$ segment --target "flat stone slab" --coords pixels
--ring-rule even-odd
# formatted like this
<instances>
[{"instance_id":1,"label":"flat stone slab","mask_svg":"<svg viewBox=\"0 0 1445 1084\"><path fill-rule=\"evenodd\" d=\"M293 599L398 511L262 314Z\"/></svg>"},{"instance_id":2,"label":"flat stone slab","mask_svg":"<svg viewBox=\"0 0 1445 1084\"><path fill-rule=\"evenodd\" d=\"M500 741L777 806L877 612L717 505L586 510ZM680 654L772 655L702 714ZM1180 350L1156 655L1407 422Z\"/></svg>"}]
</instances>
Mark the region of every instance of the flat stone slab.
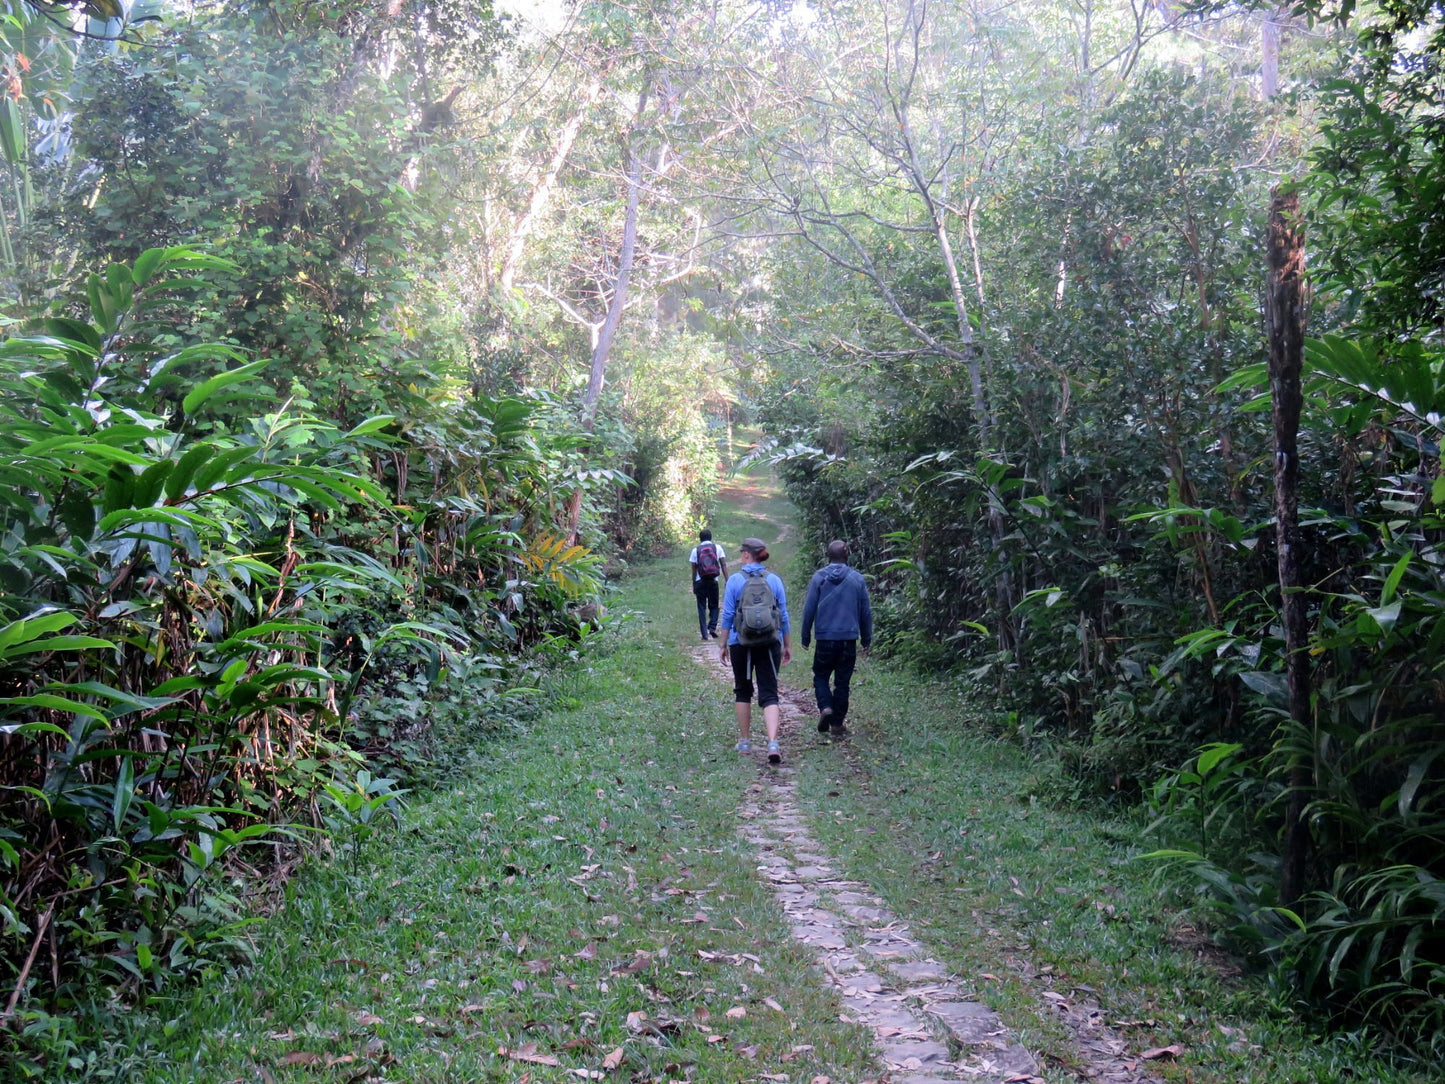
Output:
<instances>
[{"instance_id":1,"label":"flat stone slab","mask_svg":"<svg viewBox=\"0 0 1445 1084\"><path fill-rule=\"evenodd\" d=\"M910 984L915 983L942 980L947 977L945 969L940 962L930 959L918 959L916 960L904 960L893 962L888 965L890 971L899 978Z\"/></svg>"},{"instance_id":2,"label":"flat stone slab","mask_svg":"<svg viewBox=\"0 0 1445 1084\"><path fill-rule=\"evenodd\" d=\"M793 877L800 881L812 881L823 880L830 876L834 871L827 867L819 866L804 866L796 868L793 872Z\"/></svg>"},{"instance_id":3,"label":"flat stone slab","mask_svg":"<svg viewBox=\"0 0 1445 1084\"><path fill-rule=\"evenodd\" d=\"M892 1069L912 1070L927 1067L936 1069L950 1062L951 1052L947 1046L938 1042L924 1041L922 1042L894 1042L884 1046L883 1055L885 1062Z\"/></svg>"},{"instance_id":4,"label":"flat stone slab","mask_svg":"<svg viewBox=\"0 0 1445 1084\"><path fill-rule=\"evenodd\" d=\"M802 925L793 927L792 932L794 937L804 943L818 948L837 949L842 949L846 947L846 941L840 932L836 930L815 925Z\"/></svg>"}]
</instances>

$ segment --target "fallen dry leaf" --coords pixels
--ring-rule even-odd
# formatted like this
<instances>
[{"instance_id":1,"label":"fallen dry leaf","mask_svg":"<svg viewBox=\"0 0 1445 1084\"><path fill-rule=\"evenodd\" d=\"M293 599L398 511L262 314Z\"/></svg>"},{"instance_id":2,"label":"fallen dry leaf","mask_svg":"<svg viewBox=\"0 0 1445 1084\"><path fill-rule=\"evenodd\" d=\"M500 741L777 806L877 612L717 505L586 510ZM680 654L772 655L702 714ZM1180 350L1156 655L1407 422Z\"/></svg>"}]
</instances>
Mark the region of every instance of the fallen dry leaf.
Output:
<instances>
[{"instance_id":1,"label":"fallen dry leaf","mask_svg":"<svg viewBox=\"0 0 1445 1084\"><path fill-rule=\"evenodd\" d=\"M463 1014L470 1014L487 1011L487 1006L480 1004L469 1004L462 1007L459 1011Z\"/></svg>"},{"instance_id":2,"label":"fallen dry leaf","mask_svg":"<svg viewBox=\"0 0 1445 1084\"><path fill-rule=\"evenodd\" d=\"M782 1006L773 997L767 997L763 1000L766 1006L780 1013L784 1012Z\"/></svg>"},{"instance_id":3,"label":"fallen dry leaf","mask_svg":"<svg viewBox=\"0 0 1445 1084\"><path fill-rule=\"evenodd\" d=\"M356 1055L348 1053L339 1056L328 1058L326 1064L328 1068L333 1068L337 1066L350 1064L356 1061Z\"/></svg>"},{"instance_id":4,"label":"fallen dry leaf","mask_svg":"<svg viewBox=\"0 0 1445 1084\"><path fill-rule=\"evenodd\" d=\"M604 1070L611 1071L615 1070L623 1063L625 1056L623 1049L618 1046L603 1059L602 1066Z\"/></svg>"},{"instance_id":5,"label":"fallen dry leaf","mask_svg":"<svg viewBox=\"0 0 1445 1084\"><path fill-rule=\"evenodd\" d=\"M1140 1055L1143 1060L1173 1059L1183 1054L1185 1048L1177 1043L1169 1046L1147 1050Z\"/></svg>"},{"instance_id":6,"label":"fallen dry leaf","mask_svg":"<svg viewBox=\"0 0 1445 1084\"><path fill-rule=\"evenodd\" d=\"M629 1013L626 1019L626 1025L629 1031L640 1032L646 1030L648 1016L645 1012L635 1011Z\"/></svg>"},{"instance_id":7,"label":"fallen dry leaf","mask_svg":"<svg viewBox=\"0 0 1445 1084\"><path fill-rule=\"evenodd\" d=\"M560 1061L555 1056L537 1053L537 1044L529 1043L515 1050L509 1050L505 1047L498 1047L498 1054L512 1060L555 1067L560 1066Z\"/></svg>"},{"instance_id":8,"label":"fallen dry leaf","mask_svg":"<svg viewBox=\"0 0 1445 1084\"><path fill-rule=\"evenodd\" d=\"M382 1018L370 1012L362 1012L358 1017L358 1023L363 1026L372 1026L384 1023Z\"/></svg>"},{"instance_id":9,"label":"fallen dry leaf","mask_svg":"<svg viewBox=\"0 0 1445 1084\"><path fill-rule=\"evenodd\" d=\"M307 1051L292 1051L278 1059L278 1065L283 1066L318 1066L324 1063L323 1057L319 1054Z\"/></svg>"},{"instance_id":10,"label":"fallen dry leaf","mask_svg":"<svg viewBox=\"0 0 1445 1084\"><path fill-rule=\"evenodd\" d=\"M746 1008L740 1005L729 1008L726 1012L726 1017L733 1019L738 1019L746 1017L747 1013Z\"/></svg>"}]
</instances>

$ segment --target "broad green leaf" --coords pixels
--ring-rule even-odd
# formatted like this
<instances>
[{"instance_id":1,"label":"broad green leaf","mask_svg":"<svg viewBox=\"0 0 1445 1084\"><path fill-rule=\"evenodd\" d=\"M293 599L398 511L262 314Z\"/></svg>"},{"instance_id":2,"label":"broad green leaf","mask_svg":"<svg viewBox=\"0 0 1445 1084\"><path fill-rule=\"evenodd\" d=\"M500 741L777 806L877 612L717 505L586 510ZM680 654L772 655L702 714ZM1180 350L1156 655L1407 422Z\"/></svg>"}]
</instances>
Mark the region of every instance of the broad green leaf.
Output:
<instances>
[{"instance_id":1,"label":"broad green leaf","mask_svg":"<svg viewBox=\"0 0 1445 1084\"><path fill-rule=\"evenodd\" d=\"M70 613L54 611L50 612L41 611L28 617L11 622L0 628L0 651L13 644L22 643L73 625L78 619Z\"/></svg>"},{"instance_id":2,"label":"broad green leaf","mask_svg":"<svg viewBox=\"0 0 1445 1084\"><path fill-rule=\"evenodd\" d=\"M183 399L182 406L187 415L193 415L201 405L218 392L226 388L249 379L270 364L269 358L248 363L211 378L196 387Z\"/></svg>"},{"instance_id":3,"label":"broad green leaf","mask_svg":"<svg viewBox=\"0 0 1445 1084\"><path fill-rule=\"evenodd\" d=\"M0 706L11 705L26 707L35 707L64 712L90 717L102 722L108 722L106 714L93 705L63 697L44 693L37 693L24 696L0 698Z\"/></svg>"},{"instance_id":4,"label":"broad green leaf","mask_svg":"<svg viewBox=\"0 0 1445 1084\"><path fill-rule=\"evenodd\" d=\"M134 262L132 269L132 282L138 288L143 288L157 268L161 265L166 253L166 249L152 248L141 253Z\"/></svg>"},{"instance_id":5,"label":"broad green leaf","mask_svg":"<svg viewBox=\"0 0 1445 1084\"><path fill-rule=\"evenodd\" d=\"M175 468L166 481L166 499L173 503L179 500L185 493L200 467L216 453L216 449L212 446L204 444L197 444L188 449L177 462Z\"/></svg>"},{"instance_id":6,"label":"broad green leaf","mask_svg":"<svg viewBox=\"0 0 1445 1084\"><path fill-rule=\"evenodd\" d=\"M244 445L217 452L212 459L196 472L193 484L199 495L212 489L234 465L248 459L254 459L261 449L253 446Z\"/></svg>"},{"instance_id":7,"label":"broad green leaf","mask_svg":"<svg viewBox=\"0 0 1445 1084\"><path fill-rule=\"evenodd\" d=\"M11 166L17 166L24 160L26 151L26 134L24 122L19 109L13 97L7 93L0 104L0 149Z\"/></svg>"},{"instance_id":8,"label":"broad green leaf","mask_svg":"<svg viewBox=\"0 0 1445 1084\"><path fill-rule=\"evenodd\" d=\"M1395 624L1401 611L1402 605L1401 601L1397 600L1389 604L1367 609L1365 612L1368 616L1382 632L1389 632Z\"/></svg>"},{"instance_id":9,"label":"broad green leaf","mask_svg":"<svg viewBox=\"0 0 1445 1084\"><path fill-rule=\"evenodd\" d=\"M1394 599L1395 593L1413 557L1412 553L1406 552L1398 560L1387 577L1382 588L1381 599L1382 605L1388 604Z\"/></svg>"},{"instance_id":10,"label":"broad green leaf","mask_svg":"<svg viewBox=\"0 0 1445 1084\"><path fill-rule=\"evenodd\" d=\"M1201 777L1208 775L1223 761L1241 749L1242 745L1235 743L1212 743L1202 748L1198 758L1197 771Z\"/></svg>"},{"instance_id":11,"label":"broad green leaf","mask_svg":"<svg viewBox=\"0 0 1445 1084\"><path fill-rule=\"evenodd\" d=\"M345 433L343 439L349 440L377 432L391 424L396 420L394 415L378 415L366 419L349 431Z\"/></svg>"},{"instance_id":12,"label":"broad green leaf","mask_svg":"<svg viewBox=\"0 0 1445 1084\"><path fill-rule=\"evenodd\" d=\"M62 635L15 645L5 649L5 655L9 657L53 651L70 651L86 649L115 649L116 645L110 641L96 637L81 635Z\"/></svg>"}]
</instances>

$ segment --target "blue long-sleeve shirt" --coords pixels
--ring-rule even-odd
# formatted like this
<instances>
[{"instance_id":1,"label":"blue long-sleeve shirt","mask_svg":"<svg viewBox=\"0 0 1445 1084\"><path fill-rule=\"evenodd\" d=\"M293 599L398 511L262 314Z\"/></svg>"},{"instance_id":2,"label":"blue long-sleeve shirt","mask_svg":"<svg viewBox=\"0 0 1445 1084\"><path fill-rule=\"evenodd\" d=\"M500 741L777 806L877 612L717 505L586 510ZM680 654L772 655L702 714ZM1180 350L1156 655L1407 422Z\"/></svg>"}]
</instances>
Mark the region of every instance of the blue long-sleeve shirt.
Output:
<instances>
[{"instance_id":1,"label":"blue long-sleeve shirt","mask_svg":"<svg viewBox=\"0 0 1445 1084\"><path fill-rule=\"evenodd\" d=\"M776 575L767 571L766 566L754 563L742 565L741 570L732 574L727 581L722 602L722 608L719 625L729 631L728 644L737 644L738 640L733 622L743 586L749 576L764 575L779 607L781 620L780 634L785 636L790 633L790 621L786 599L786 590L782 580Z\"/></svg>"}]
</instances>

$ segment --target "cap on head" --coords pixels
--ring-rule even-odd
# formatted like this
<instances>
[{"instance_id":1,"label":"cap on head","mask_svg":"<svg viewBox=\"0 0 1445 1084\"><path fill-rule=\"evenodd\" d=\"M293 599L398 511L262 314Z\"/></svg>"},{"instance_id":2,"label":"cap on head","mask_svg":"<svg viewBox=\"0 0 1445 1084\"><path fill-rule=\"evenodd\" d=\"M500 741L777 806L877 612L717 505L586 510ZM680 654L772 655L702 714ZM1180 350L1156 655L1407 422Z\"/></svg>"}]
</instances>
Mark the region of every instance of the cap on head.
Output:
<instances>
[{"instance_id":1,"label":"cap on head","mask_svg":"<svg viewBox=\"0 0 1445 1084\"><path fill-rule=\"evenodd\" d=\"M760 538L750 537L742 540L740 549L754 556L760 562L766 561L769 555L766 545Z\"/></svg>"}]
</instances>

